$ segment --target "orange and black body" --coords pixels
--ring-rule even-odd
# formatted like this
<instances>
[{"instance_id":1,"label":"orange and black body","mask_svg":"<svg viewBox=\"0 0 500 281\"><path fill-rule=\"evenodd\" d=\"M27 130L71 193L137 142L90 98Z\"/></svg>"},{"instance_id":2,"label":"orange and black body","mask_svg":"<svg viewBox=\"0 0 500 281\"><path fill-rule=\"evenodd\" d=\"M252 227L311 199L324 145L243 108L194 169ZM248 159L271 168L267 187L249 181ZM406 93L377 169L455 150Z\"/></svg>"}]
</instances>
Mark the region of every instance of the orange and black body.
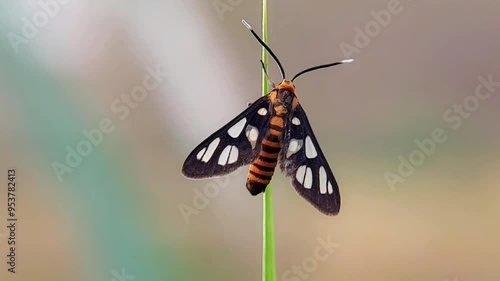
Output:
<instances>
[{"instance_id":1,"label":"orange and black body","mask_svg":"<svg viewBox=\"0 0 500 281\"><path fill-rule=\"evenodd\" d=\"M263 140L259 155L250 167L246 185L247 188L252 195L256 195L264 191L271 180L278 162L278 159L281 149L282 136L284 128L285 122L288 121L289 112L294 111L298 104L298 100L295 94L295 87L292 82L285 80L269 93L271 115L269 128Z\"/></svg>"}]
</instances>

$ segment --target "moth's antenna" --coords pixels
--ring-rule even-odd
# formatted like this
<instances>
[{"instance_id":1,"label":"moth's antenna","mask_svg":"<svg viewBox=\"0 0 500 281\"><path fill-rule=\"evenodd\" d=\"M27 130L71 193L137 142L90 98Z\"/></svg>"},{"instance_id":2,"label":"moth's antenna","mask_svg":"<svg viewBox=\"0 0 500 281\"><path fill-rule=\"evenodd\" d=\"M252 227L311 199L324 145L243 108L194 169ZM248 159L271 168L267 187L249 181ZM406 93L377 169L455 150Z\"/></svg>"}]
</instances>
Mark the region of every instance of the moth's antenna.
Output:
<instances>
[{"instance_id":1,"label":"moth's antenna","mask_svg":"<svg viewBox=\"0 0 500 281\"><path fill-rule=\"evenodd\" d=\"M332 63L328 64L322 65L317 66L306 69L300 72L293 77L291 81L293 82L295 79L304 74L312 71L324 68L326 68L341 64L350 63L351 63L355 60L351 58L350 59L346 59L339 62Z\"/></svg>"},{"instance_id":2,"label":"moth's antenna","mask_svg":"<svg viewBox=\"0 0 500 281\"><path fill-rule=\"evenodd\" d=\"M264 73L267 78L268 82L272 89L276 88L275 87L275 85L274 81L272 81L268 75L268 74L263 61L261 60L260 60Z\"/></svg>"},{"instance_id":3,"label":"moth's antenna","mask_svg":"<svg viewBox=\"0 0 500 281\"><path fill-rule=\"evenodd\" d=\"M250 25L244 20L242 20L242 22L245 26L254 36L259 42L269 53L275 61L277 64L279 68L281 73L282 79L285 79L285 73L283 68L280 62L276 56L272 51L262 40L254 31Z\"/></svg>"}]
</instances>

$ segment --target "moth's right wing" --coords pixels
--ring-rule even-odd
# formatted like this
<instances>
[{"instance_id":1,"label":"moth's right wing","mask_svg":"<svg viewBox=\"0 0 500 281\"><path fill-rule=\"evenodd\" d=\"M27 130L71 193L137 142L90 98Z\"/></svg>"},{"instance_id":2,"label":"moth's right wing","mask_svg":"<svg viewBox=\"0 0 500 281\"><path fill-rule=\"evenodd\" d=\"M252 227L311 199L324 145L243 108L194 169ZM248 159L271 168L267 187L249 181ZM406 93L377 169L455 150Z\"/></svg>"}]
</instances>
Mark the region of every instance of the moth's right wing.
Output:
<instances>
[{"instance_id":1,"label":"moth's right wing","mask_svg":"<svg viewBox=\"0 0 500 281\"><path fill-rule=\"evenodd\" d=\"M298 193L319 210L328 215L335 215L339 212L340 206L340 195L338 186L335 178L313 132L305 112L300 104L299 104L286 122L282 149L280 153L280 167L283 173L291 178L293 185Z\"/></svg>"}]
</instances>

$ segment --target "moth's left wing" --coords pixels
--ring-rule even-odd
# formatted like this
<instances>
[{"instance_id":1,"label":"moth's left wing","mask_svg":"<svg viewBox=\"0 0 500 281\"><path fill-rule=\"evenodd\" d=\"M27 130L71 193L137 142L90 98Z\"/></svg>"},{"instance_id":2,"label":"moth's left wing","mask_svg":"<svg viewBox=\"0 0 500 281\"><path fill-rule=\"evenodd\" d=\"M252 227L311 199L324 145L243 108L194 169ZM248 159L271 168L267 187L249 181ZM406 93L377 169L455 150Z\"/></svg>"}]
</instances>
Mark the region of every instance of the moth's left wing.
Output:
<instances>
[{"instance_id":1,"label":"moth's left wing","mask_svg":"<svg viewBox=\"0 0 500 281\"><path fill-rule=\"evenodd\" d=\"M297 192L319 210L328 215L335 215L339 212L340 206L340 195L337 183L326 159L315 137L306 115L300 104L299 104L286 122L282 148L280 155L280 167L283 173L292 179L292 183Z\"/></svg>"},{"instance_id":2,"label":"moth's left wing","mask_svg":"<svg viewBox=\"0 0 500 281\"><path fill-rule=\"evenodd\" d=\"M271 110L269 96L263 96L227 124L218 130L206 139L191 152L185 161L182 170L183 174L189 178L206 178L224 175L229 173L244 165L252 163L258 156L261 146L262 140L268 130Z\"/></svg>"}]
</instances>

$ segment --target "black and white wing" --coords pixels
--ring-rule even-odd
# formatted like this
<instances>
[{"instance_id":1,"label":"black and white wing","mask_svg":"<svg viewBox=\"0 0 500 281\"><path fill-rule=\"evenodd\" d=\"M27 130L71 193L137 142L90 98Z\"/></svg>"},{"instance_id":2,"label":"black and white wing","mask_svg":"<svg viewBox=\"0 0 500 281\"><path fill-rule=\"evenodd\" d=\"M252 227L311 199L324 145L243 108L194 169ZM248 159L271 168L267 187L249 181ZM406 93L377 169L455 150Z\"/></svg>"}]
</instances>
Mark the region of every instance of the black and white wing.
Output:
<instances>
[{"instance_id":1,"label":"black and white wing","mask_svg":"<svg viewBox=\"0 0 500 281\"><path fill-rule=\"evenodd\" d=\"M191 152L185 161L182 170L183 174L189 178L206 178L224 175L229 173L244 165L252 163L258 156L261 146L262 140L268 130L271 111L269 97L265 96L260 98L227 124L207 138Z\"/></svg>"},{"instance_id":2,"label":"black and white wing","mask_svg":"<svg viewBox=\"0 0 500 281\"><path fill-rule=\"evenodd\" d=\"M299 104L286 122L282 149L280 153L280 167L283 173L292 179L292 183L298 193L302 196L320 211L328 215L335 215L339 212L340 206L340 196L338 186L333 174L325 158L315 137L303 108Z\"/></svg>"}]
</instances>

